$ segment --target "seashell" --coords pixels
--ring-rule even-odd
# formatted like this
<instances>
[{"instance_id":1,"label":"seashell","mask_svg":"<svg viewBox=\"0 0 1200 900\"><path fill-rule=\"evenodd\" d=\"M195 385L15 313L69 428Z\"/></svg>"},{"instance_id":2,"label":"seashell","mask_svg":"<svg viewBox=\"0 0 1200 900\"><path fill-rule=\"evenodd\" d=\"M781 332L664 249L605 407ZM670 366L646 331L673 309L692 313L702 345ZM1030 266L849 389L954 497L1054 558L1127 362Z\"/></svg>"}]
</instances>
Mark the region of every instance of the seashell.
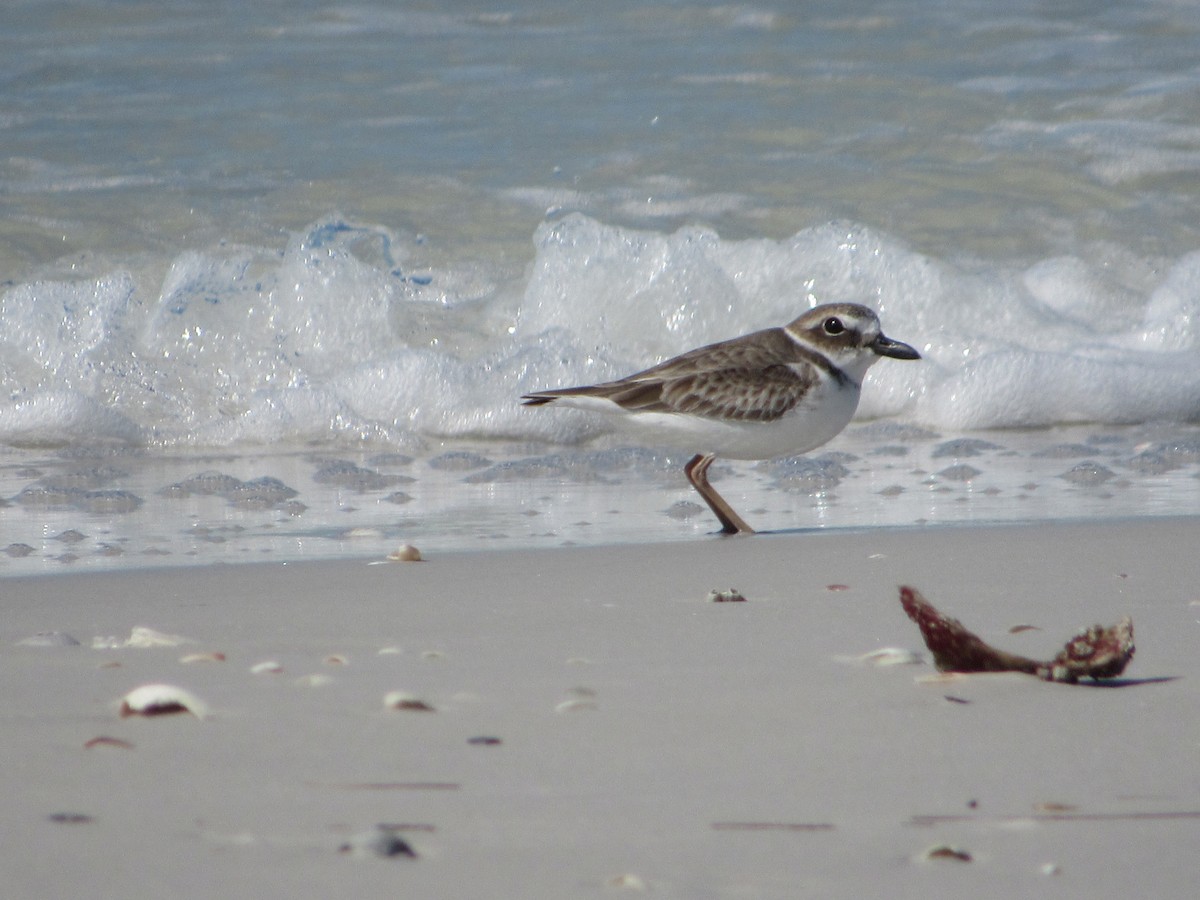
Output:
<instances>
[{"instance_id":1,"label":"seashell","mask_svg":"<svg viewBox=\"0 0 1200 900\"><path fill-rule=\"evenodd\" d=\"M727 590L711 590L708 595L707 600L710 602L745 602L746 598L741 593L735 589L732 588Z\"/></svg>"},{"instance_id":2,"label":"seashell","mask_svg":"<svg viewBox=\"0 0 1200 900\"><path fill-rule=\"evenodd\" d=\"M176 686L165 684L148 684L137 688L125 695L122 699L120 709L121 718L135 715L154 716L188 712L201 720L207 713L205 704L189 692Z\"/></svg>"},{"instance_id":3,"label":"seashell","mask_svg":"<svg viewBox=\"0 0 1200 900\"><path fill-rule=\"evenodd\" d=\"M1039 870L1043 876L1056 876L1061 874L1061 868L1058 864L1052 863L1046 863L1041 866Z\"/></svg>"},{"instance_id":4,"label":"seashell","mask_svg":"<svg viewBox=\"0 0 1200 900\"><path fill-rule=\"evenodd\" d=\"M89 740L83 745L85 749L92 749L98 747L110 747L120 749L133 749L134 745L131 743L122 739L108 736L98 736Z\"/></svg>"},{"instance_id":5,"label":"seashell","mask_svg":"<svg viewBox=\"0 0 1200 900\"><path fill-rule=\"evenodd\" d=\"M850 585L838 583L826 585L826 590L830 592L841 592L851 590Z\"/></svg>"},{"instance_id":6,"label":"seashell","mask_svg":"<svg viewBox=\"0 0 1200 900\"><path fill-rule=\"evenodd\" d=\"M377 651L377 655L381 656L394 655L399 655L403 653L402 648L395 646L388 646L382 648Z\"/></svg>"},{"instance_id":7,"label":"seashell","mask_svg":"<svg viewBox=\"0 0 1200 900\"><path fill-rule=\"evenodd\" d=\"M914 679L917 684L931 684L935 685L956 683L968 680L970 675L964 673L954 672L938 672L933 674L918 676Z\"/></svg>"},{"instance_id":8,"label":"seashell","mask_svg":"<svg viewBox=\"0 0 1200 900\"><path fill-rule=\"evenodd\" d=\"M470 737L467 742L471 745L482 746L497 746L503 743L500 737L486 735Z\"/></svg>"},{"instance_id":9,"label":"seashell","mask_svg":"<svg viewBox=\"0 0 1200 900\"><path fill-rule=\"evenodd\" d=\"M341 536L347 539L374 539L383 537L382 533L379 529L370 527L354 527L343 532Z\"/></svg>"},{"instance_id":10,"label":"seashell","mask_svg":"<svg viewBox=\"0 0 1200 900\"><path fill-rule=\"evenodd\" d=\"M555 708L555 713L567 713L581 711L598 710L598 705L595 700L582 698L577 698L564 701L558 704Z\"/></svg>"},{"instance_id":11,"label":"seashell","mask_svg":"<svg viewBox=\"0 0 1200 900\"><path fill-rule=\"evenodd\" d=\"M411 562L424 561L420 552L415 546L406 543L401 545L395 550L388 555L387 559L391 561Z\"/></svg>"},{"instance_id":12,"label":"seashell","mask_svg":"<svg viewBox=\"0 0 1200 900\"><path fill-rule=\"evenodd\" d=\"M346 853L358 858L375 857L392 858L396 857L417 858L417 854L408 842L402 838L395 827L380 823L374 830L357 835L339 847L339 852Z\"/></svg>"},{"instance_id":13,"label":"seashell","mask_svg":"<svg viewBox=\"0 0 1200 900\"><path fill-rule=\"evenodd\" d=\"M341 654L332 654L323 658L323 662L325 665L336 666L348 665L348 658Z\"/></svg>"},{"instance_id":14,"label":"seashell","mask_svg":"<svg viewBox=\"0 0 1200 900\"><path fill-rule=\"evenodd\" d=\"M166 634L144 626L137 626L132 629L129 638L123 641L114 637L103 638L99 637L93 639L93 649L120 649L124 648L143 649L162 647L173 647L196 642L183 636Z\"/></svg>"},{"instance_id":15,"label":"seashell","mask_svg":"<svg viewBox=\"0 0 1200 900\"><path fill-rule=\"evenodd\" d=\"M80 642L66 632L49 631L38 633L20 640L16 643L23 646L40 647L57 647L80 646Z\"/></svg>"},{"instance_id":16,"label":"seashell","mask_svg":"<svg viewBox=\"0 0 1200 900\"><path fill-rule=\"evenodd\" d=\"M856 658L855 661L880 667L899 665L905 665L924 664L924 659L920 654L904 648L890 647L884 647L870 652Z\"/></svg>"},{"instance_id":17,"label":"seashell","mask_svg":"<svg viewBox=\"0 0 1200 900\"><path fill-rule=\"evenodd\" d=\"M435 712L434 707L411 694L401 691L392 691L385 695L383 702L385 707L389 709L405 711L420 711Z\"/></svg>"},{"instance_id":18,"label":"seashell","mask_svg":"<svg viewBox=\"0 0 1200 900\"><path fill-rule=\"evenodd\" d=\"M252 665L249 671L253 674L257 675L264 674L281 674L284 670L281 664L273 660L268 660Z\"/></svg>"},{"instance_id":19,"label":"seashell","mask_svg":"<svg viewBox=\"0 0 1200 900\"><path fill-rule=\"evenodd\" d=\"M1079 808L1071 804L1049 801L1038 802L1033 805L1035 811L1041 813L1058 813L1073 812Z\"/></svg>"},{"instance_id":20,"label":"seashell","mask_svg":"<svg viewBox=\"0 0 1200 900\"><path fill-rule=\"evenodd\" d=\"M187 654L181 657L179 662L183 664L189 664L209 662L222 662L226 661L226 655L221 652L210 652L206 653L197 653Z\"/></svg>"},{"instance_id":21,"label":"seashell","mask_svg":"<svg viewBox=\"0 0 1200 900\"><path fill-rule=\"evenodd\" d=\"M970 852L962 848L944 844L940 844L929 847L921 854L921 858L926 861L937 860L953 860L963 862L972 862L973 858Z\"/></svg>"}]
</instances>

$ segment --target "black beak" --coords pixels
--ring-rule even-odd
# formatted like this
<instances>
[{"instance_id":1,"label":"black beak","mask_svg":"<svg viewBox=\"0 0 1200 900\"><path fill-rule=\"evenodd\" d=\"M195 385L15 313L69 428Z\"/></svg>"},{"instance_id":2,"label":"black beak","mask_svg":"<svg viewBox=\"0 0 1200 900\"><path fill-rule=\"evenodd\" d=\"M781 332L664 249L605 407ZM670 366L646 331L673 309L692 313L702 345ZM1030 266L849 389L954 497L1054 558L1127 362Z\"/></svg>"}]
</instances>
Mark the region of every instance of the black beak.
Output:
<instances>
[{"instance_id":1,"label":"black beak","mask_svg":"<svg viewBox=\"0 0 1200 900\"><path fill-rule=\"evenodd\" d=\"M872 344L872 349L879 355L904 360L916 360L921 358L919 353L910 345L890 339L881 333Z\"/></svg>"}]
</instances>

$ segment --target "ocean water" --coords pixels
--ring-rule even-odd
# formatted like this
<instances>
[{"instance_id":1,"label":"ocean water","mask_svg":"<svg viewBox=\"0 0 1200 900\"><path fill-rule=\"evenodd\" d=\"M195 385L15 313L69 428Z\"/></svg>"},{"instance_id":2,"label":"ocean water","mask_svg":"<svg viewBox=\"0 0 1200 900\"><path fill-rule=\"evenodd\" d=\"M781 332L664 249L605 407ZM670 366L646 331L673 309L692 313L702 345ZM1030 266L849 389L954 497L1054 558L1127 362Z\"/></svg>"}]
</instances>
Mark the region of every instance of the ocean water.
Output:
<instances>
[{"instance_id":1,"label":"ocean water","mask_svg":"<svg viewBox=\"0 0 1200 900\"><path fill-rule=\"evenodd\" d=\"M721 4L662 2L375 3L16 1L0 13L0 574L90 566L379 553L407 540L423 549L694 538L712 528L679 473L681 458L628 442L596 417L519 406L521 391L618 376L696 345L787 321L814 303L848 299L876 307L889 334L921 349L922 364L879 363L868 376L858 424L813 458L724 467L724 494L757 526L786 529L1194 513L1200 491L1200 10L1192 2L844 2Z\"/></svg>"}]
</instances>

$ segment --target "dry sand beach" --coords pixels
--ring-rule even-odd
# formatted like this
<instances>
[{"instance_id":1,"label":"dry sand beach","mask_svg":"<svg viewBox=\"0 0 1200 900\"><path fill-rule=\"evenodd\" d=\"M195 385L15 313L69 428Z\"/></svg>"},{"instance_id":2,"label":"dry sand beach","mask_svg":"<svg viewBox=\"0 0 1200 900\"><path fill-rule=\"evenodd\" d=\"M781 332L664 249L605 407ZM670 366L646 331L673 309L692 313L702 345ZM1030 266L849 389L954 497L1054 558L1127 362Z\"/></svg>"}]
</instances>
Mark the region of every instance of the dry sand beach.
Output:
<instances>
[{"instance_id":1,"label":"dry sand beach","mask_svg":"<svg viewBox=\"0 0 1200 900\"><path fill-rule=\"evenodd\" d=\"M1200 522L1189 518L1064 525L895 529L699 540L682 544L436 554L419 563L311 562L4 578L2 627L5 897L594 897L644 893L666 897L1188 897L1200 879L1200 727L1195 650L1200 629ZM906 583L999 647L1049 658L1078 627L1133 616L1138 654L1116 686L1066 686L1012 674L933 679L930 665L872 665L856 658L885 646L925 650L896 599ZM150 682L180 686L206 704L202 715L119 716L121 697ZM136 626L190 639L174 647L120 647ZM404 691L432 710L384 708L392 691ZM747 602L711 602L709 592L733 587ZM941 845L971 858L921 858Z\"/></svg>"}]
</instances>

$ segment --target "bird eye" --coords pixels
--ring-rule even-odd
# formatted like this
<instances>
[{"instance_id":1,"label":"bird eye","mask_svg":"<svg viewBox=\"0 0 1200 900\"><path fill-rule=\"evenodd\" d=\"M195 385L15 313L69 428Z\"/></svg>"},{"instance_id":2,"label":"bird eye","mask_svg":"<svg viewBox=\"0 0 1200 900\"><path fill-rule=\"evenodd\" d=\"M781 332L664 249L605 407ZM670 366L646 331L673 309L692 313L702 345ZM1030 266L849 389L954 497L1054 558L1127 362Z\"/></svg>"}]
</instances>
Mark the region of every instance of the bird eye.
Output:
<instances>
[{"instance_id":1,"label":"bird eye","mask_svg":"<svg viewBox=\"0 0 1200 900\"><path fill-rule=\"evenodd\" d=\"M835 317L829 317L823 324L825 333L832 336L840 334L845 330L843 324L839 318Z\"/></svg>"}]
</instances>

